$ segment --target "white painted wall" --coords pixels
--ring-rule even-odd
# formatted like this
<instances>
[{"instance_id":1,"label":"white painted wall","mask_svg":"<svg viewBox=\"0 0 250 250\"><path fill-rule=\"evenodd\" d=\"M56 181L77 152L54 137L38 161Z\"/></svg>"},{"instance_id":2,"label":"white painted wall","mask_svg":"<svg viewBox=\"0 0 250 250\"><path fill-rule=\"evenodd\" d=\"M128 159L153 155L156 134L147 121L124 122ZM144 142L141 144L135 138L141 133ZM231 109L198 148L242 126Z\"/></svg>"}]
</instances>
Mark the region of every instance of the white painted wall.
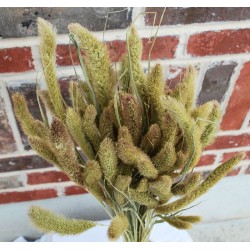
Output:
<instances>
[{"instance_id":1,"label":"white painted wall","mask_svg":"<svg viewBox=\"0 0 250 250\"><path fill-rule=\"evenodd\" d=\"M199 205L185 212L185 214L200 215L203 217L203 222L193 227L189 232L194 241L250 241L250 175L240 175L242 176L229 177L225 178L207 193L195 202L194 204L201 202ZM46 200L0 205L0 241L11 241L17 237L23 235L27 237L38 238L41 234L34 230L28 218L27 213L28 208L33 204L39 205L53 210L73 218L81 218L97 220L107 219L107 216L98 203L90 194L85 195L78 195Z\"/></svg>"}]
</instances>

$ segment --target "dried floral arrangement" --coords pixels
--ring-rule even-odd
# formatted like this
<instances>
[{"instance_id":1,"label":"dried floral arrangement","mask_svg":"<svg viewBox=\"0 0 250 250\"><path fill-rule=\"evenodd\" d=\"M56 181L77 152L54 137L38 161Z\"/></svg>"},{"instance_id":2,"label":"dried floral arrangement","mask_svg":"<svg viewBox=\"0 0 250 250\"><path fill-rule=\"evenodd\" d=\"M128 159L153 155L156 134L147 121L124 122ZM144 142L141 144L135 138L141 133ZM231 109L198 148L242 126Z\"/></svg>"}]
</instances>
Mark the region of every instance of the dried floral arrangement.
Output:
<instances>
[{"instance_id":1,"label":"dried floral arrangement","mask_svg":"<svg viewBox=\"0 0 250 250\"><path fill-rule=\"evenodd\" d=\"M57 78L55 62L56 36L53 26L39 17L38 22L38 30L41 38L40 51L44 74L48 90L37 90L38 100L43 120L35 120L29 112L25 98L21 93L15 93L12 97L15 114L28 138L31 146L40 156L57 166L70 177L70 179L93 194L103 206L112 219L108 231L109 240L117 240L121 235L125 241L148 241L154 224L165 222L179 229L187 229L202 219L198 216L186 216L182 214L187 206L210 189L238 163L245 157L245 153L240 153L218 167L203 180L200 173L193 171L205 147L212 143L219 126L221 114L220 106L215 100L196 107L194 101L195 68L190 66L180 83L173 90L166 86L161 65L157 64L145 74L141 64L142 44L135 28L130 26L127 38L127 51L121 62L119 71L113 68L106 45L98 40L86 29L78 24L69 24L69 35L76 47L85 79L70 82L69 92L72 106L67 106L61 94ZM36 226L43 232L56 232L60 234L77 234L96 226L96 222L83 220L69 219L34 205L29 212L30 217ZM49 123L41 105L53 116L53 120Z\"/></svg>"}]
</instances>

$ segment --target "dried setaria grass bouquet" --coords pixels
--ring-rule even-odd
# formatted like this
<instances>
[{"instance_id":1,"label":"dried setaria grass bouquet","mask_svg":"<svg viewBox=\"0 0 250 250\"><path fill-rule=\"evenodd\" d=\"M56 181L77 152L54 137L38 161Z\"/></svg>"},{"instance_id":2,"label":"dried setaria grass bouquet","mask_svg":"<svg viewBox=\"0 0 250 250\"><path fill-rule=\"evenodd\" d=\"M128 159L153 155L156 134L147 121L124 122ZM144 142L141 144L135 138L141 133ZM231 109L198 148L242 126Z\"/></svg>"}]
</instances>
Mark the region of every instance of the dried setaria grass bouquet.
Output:
<instances>
[{"instance_id":1,"label":"dried setaria grass bouquet","mask_svg":"<svg viewBox=\"0 0 250 250\"><path fill-rule=\"evenodd\" d=\"M172 90L165 83L161 65L157 64L145 74L141 65L142 44L133 25L128 31L126 55L122 59L120 69L116 71L112 66L106 45L96 39L87 29L75 23L69 25L69 35L76 48L85 80L79 79L70 83L69 92L71 100L71 106L66 105L61 93L56 74L55 57L56 44L55 33L51 24L39 17L38 22L38 30L41 37L40 51L44 74L48 90L38 90L38 99L43 121L35 120L29 112L25 98L21 93L15 93L12 97L16 116L28 137L31 147L42 157L57 166L70 177L70 179L93 194L104 207L112 220L108 230L108 236L111 241L123 236L124 241L148 241L154 224L166 222L179 229L188 229L200 220L200 216L186 216L182 214L184 208L206 192L244 158L245 154L240 153L218 167L203 181L200 173L192 171L202 155L203 149L212 142L217 131L221 113L219 104L214 100L197 107L194 106L195 68L189 67L181 82ZM95 221L68 219L40 207L34 206L30 208L29 215L36 226L43 232L56 232L60 234L77 234L96 226ZM47 116L43 113L42 104L53 117L52 123L48 122Z\"/></svg>"}]
</instances>

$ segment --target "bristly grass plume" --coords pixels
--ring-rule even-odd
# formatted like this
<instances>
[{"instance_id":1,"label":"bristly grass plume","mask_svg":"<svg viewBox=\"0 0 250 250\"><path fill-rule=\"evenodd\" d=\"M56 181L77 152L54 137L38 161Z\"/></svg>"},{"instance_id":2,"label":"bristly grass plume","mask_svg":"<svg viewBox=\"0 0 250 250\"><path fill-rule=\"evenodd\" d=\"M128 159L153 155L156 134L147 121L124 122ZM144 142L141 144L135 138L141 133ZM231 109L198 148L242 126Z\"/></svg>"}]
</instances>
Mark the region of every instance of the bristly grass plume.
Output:
<instances>
[{"instance_id":1,"label":"bristly grass plume","mask_svg":"<svg viewBox=\"0 0 250 250\"><path fill-rule=\"evenodd\" d=\"M93 194L103 206L112 220L107 232L110 240L117 240L121 235L125 241L148 241L152 229L155 223L167 223L179 229L188 229L201 220L200 216L186 216L181 214L184 208L206 192L214 185L245 157L245 153L240 153L218 167L203 181L201 174L193 171L205 147L212 143L219 126L221 111L219 103L213 100L195 108L194 95L196 70L191 65L178 85L173 89L165 85L163 67L158 63L145 74L141 63L142 43L133 25L127 33L127 51L123 58L119 69L114 69L109 57L108 48L85 28L78 24L69 24L70 39L76 47L84 78L70 82L69 93L72 105L67 105L62 96L56 75L55 54L56 49L55 30L49 22L38 18L38 31L41 38L40 52L44 75L47 83L47 90L38 90L38 98L53 117L50 125L47 121L52 119L36 120L29 112L25 98L21 93L15 93L12 97L15 114L28 138L31 146L40 156L59 167L73 181ZM60 234L78 234L99 224L91 221L68 219L38 207L31 207L29 214L34 224L43 232L56 232Z\"/></svg>"}]
</instances>

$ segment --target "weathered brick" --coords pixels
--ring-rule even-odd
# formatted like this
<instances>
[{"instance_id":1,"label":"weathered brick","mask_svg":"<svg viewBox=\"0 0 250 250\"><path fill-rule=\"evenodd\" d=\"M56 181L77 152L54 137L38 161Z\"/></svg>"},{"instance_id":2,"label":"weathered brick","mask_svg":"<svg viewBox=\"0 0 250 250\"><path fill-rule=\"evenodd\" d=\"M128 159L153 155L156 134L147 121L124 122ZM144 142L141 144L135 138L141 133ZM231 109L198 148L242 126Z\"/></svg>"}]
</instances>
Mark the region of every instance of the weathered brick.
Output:
<instances>
[{"instance_id":1,"label":"weathered brick","mask_svg":"<svg viewBox=\"0 0 250 250\"><path fill-rule=\"evenodd\" d=\"M225 153L223 154L221 162L224 162L228 160L239 153L241 152L231 152L229 153ZM246 154L246 156L244 160L250 160L250 151L247 151Z\"/></svg>"},{"instance_id":2,"label":"weathered brick","mask_svg":"<svg viewBox=\"0 0 250 250\"><path fill-rule=\"evenodd\" d=\"M51 167L52 165L38 156L34 155L34 156L12 157L10 158L0 159L0 173L2 172L9 172L23 170L37 169Z\"/></svg>"},{"instance_id":3,"label":"weathered brick","mask_svg":"<svg viewBox=\"0 0 250 250\"><path fill-rule=\"evenodd\" d=\"M220 136L216 138L214 143L206 148L206 150L222 149L231 148L235 148L239 147L250 146L250 134L248 134L244 133L246 134L231 136Z\"/></svg>"},{"instance_id":4,"label":"weathered brick","mask_svg":"<svg viewBox=\"0 0 250 250\"><path fill-rule=\"evenodd\" d=\"M170 8L169 6L166 10L161 23L163 25L187 24L196 23L214 22L227 21L234 21L245 20L250 19L250 8L236 7L238 8L232 7L218 7L220 8L212 7L189 7L191 8L174 7ZM154 14L150 13L146 14L145 21L147 25L159 25L160 19L163 12L164 7L147 7L145 11L148 12L156 12L157 14L155 24L154 21Z\"/></svg>"},{"instance_id":5,"label":"weathered brick","mask_svg":"<svg viewBox=\"0 0 250 250\"><path fill-rule=\"evenodd\" d=\"M226 54L230 54L245 53L250 51L250 29L242 29L238 30L225 30L217 32L211 31L195 34L191 36L188 41L187 49L187 53L196 56L220 55Z\"/></svg>"},{"instance_id":6,"label":"weathered brick","mask_svg":"<svg viewBox=\"0 0 250 250\"><path fill-rule=\"evenodd\" d=\"M55 25L59 34L65 34L69 32L67 28L70 23L79 23L92 31L103 31L105 26L106 16L110 13L107 24L106 29L121 29L125 28L130 24L131 20L132 8L116 7L97 8L89 7L76 7L78 8L64 7L39 7L11 8L0 8L0 23L1 37L5 38L16 37L24 37L37 35L37 26L36 22L38 17L42 17ZM124 10L126 11L114 13L110 12Z\"/></svg>"},{"instance_id":7,"label":"weathered brick","mask_svg":"<svg viewBox=\"0 0 250 250\"><path fill-rule=\"evenodd\" d=\"M250 109L250 94L249 96L250 90L250 62L249 62L244 65L244 66L240 73L240 75L237 81L232 94L231 96L222 121L222 127L221 125L222 130L229 130L240 129L243 122L246 116Z\"/></svg>"},{"instance_id":8,"label":"weathered brick","mask_svg":"<svg viewBox=\"0 0 250 250\"><path fill-rule=\"evenodd\" d=\"M14 176L10 176L4 177L0 177L0 189L16 188L24 186L24 181L22 176L18 175Z\"/></svg>"},{"instance_id":9,"label":"weathered brick","mask_svg":"<svg viewBox=\"0 0 250 250\"><path fill-rule=\"evenodd\" d=\"M36 84L34 83L21 83L23 84L10 86L9 85L8 89L10 96L14 93L16 92L20 92L21 93L25 96L29 110L34 117L35 118L41 120L42 120L38 104L36 96ZM21 134L21 138L25 149L27 150L31 149L30 148L27 137L24 133L21 127L19 122L17 120L18 127L20 131Z\"/></svg>"},{"instance_id":10,"label":"weathered brick","mask_svg":"<svg viewBox=\"0 0 250 250\"><path fill-rule=\"evenodd\" d=\"M212 100L216 100L219 102L221 102L228 88L230 80L236 66L236 63L233 63L225 65L221 64L214 65L210 68L208 69L206 73L203 81L201 90L198 96L198 100L197 101L199 105Z\"/></svg>"},{"instance_id":11,"label":"weathered brick","mask_svg":"<svg viewBox=\"0 0 250 250\"><path fill-rule=\"evenodd\" d=\"M29 47L25 47L21 48L18 48L0 49L0 65L1 65L0 69L0 73L13 73L29 71L34 69L34 66L32 57L31 48Z\"/></svg>"},{"instance_id":12,"label":"weathered brick","mask_svg":"<svg viewBox=\"0 0 250 250\"><path fill-rule=\"evenodd\" d=\"M65 195L74 195L87 193L88 192L84 189L78 186L74 186L76 185L73 186L65 187L65 192L64 190Z\"/></svg>"},{"instance_id":13,"label":"weathered brick","mask_svg":"<svg viewBox=\"0 0 250 250\"><path fill-rule=\"evenodd\" d=\"M56 54L56 62L58 66L67 66L72 65L72 61L74 65L79 65L79 61L77 56L77 52L74 46L73 45L59 44L61 45L57 45Z\"/></svg>"},{"instance_id":14,"label":"weathered brick","mask_svg":"<svg viewBox=\"0 0 250 250\"><path fill-rule=\"evenodd\" d=\"M41 184L44 183L48 183L61 182L68 181L70 180L68 176L64 173L59 171L47 171L49 172L35 173L31 173L27 175L28 179L27 183L31 185Z\"/></svg>"},{"instance_id":15,"label":"weathered brick","mask_svg":"<svg viewBox=\"0 0 250 250\"><path fill-rule=\"evenodd\" d=\"M212 165L215 161L216 155L203 155L200 159L196 166L198 167L203 166Z\"/></svg>"},{"instance_id":16,"label":"weathered brick","mask_svg":"<svg viewBox=\"0 0 250 250\"><path fill-rule=\"evenodd\" d=\"M6 113L5 106L2 98L0 96L0 154L4 154L8 153L13 152L16 150L16 146L12 131L10 126L8 120ZM1 86L0 89L1 91Z\"/></svg>"},{"instance_id":17,"label":"weathered brick","mask_svg":"<svg viewBox=\"0 0 250 250\"><path fill-rule=\"evenodd\" d=\"M52 189L43 189L41 190L24 191L16 192L8 192L0 193L0 204L5 204L10 203L27 201L36 200L53 198L57 197L57 193L56 190Z\"/></svg>"},{"instance_id":18,"label":"weathered brick","mask_svg":"<svg viewBox=\"0 0 250 250\"><path fill-rule=\"evenodd\" d=\"M31 49L30 47L25 47L21 48L16 48L0 49L0 65L1 65L0 69L0 73L23 72L33 70L34 68Z\"/></svg>"}]
</instances>

